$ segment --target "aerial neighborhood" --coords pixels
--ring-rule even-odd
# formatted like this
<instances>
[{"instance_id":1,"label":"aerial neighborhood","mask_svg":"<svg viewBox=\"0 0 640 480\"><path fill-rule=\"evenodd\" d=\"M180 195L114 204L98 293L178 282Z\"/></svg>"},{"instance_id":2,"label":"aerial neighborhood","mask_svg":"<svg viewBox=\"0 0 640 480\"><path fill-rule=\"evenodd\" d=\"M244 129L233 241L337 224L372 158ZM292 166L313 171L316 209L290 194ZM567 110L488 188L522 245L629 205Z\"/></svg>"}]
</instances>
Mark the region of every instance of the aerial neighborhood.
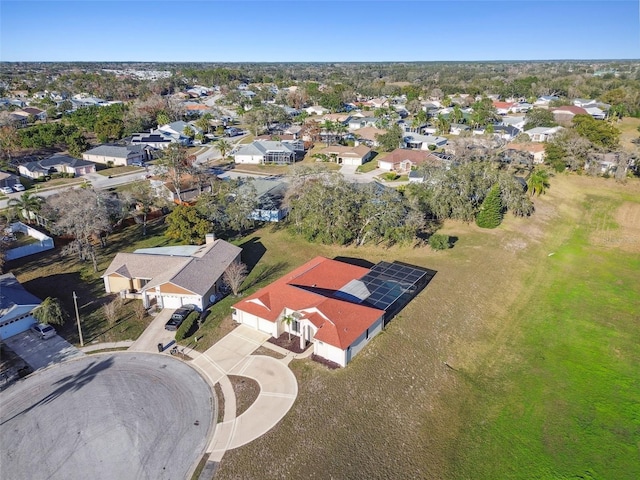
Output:
<instances>
[{"instance_id":1,"label":"aerial neighborhood","mask_svg":"<svg viewBox=\"0 0 640 480\"><path fill-rule=\"evenodd\" d=\"M5 421L18 435L17 446L40 434L26 425L32 401L45 417L58 415L61 403L28 396L30 384L46 389L56 382L75 382L74 409L82 411L91 388L125 388L130 407L102 398L105 422L120 422L135 407L147 438L184 437L179 448L162 439L130 461L139 439L127 427L113 435L113 478L316 478L427 478L423 452L434 448L444 457L454 456L450 447L432 445L422 437L457 430L471 461L494 456L476 449L484 434L501 438L492 425L524 416L572 418L590 432L602 418L580 401L577 414L553 395L574 386L548 364L579 348L568 340L580 329L590 352L575 362L587 362L603 338L620 363L639 352L619 339L637 318L637 274L640 231L638 62L557 62L358 64L254 64L2 63L0 81L0 333ZM2 436L0 463L8 478L74 478L73 468L104 479L83 464L54 459L24 476ZM67 421L87 449L92 425L87 418ZM579 436L548 431L550 449L569 448L559 440ZM587 287L606 265L608 288ZM319 470L325 461L330 476L307 474L304 457ZM431 478L471 478L473 469L448 476L437 469ZM523 374L544 393L520 391ZM375 458L387 463L378 470L361 466ZM599 471L588 478L633 478ZM348 445L363 442L367 448L356 447L352 467ZM625 430L625 412L610 428ZM66 446L76 441L50 427ZM594 324L566 327L576 317ZM559 411L526 413L553 404ZM299 444L301 458L284 459ZM375 438L388 437L391 455ZM618 386L626 401L637 393ZM62 476L45 477L54 463ZM608 321L588 316L601 308ZM266 473L253 464L265 456Z\"/></svg>"}]
</instances>

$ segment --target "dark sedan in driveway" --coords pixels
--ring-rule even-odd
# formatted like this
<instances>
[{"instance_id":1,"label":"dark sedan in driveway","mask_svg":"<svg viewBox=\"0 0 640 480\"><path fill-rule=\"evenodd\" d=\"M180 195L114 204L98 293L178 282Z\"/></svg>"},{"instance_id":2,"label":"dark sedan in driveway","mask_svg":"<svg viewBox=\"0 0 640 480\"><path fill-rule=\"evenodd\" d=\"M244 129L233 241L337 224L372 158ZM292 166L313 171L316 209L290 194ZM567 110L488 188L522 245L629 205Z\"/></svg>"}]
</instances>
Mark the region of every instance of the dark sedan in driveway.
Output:
<instances>
[{"instance_id":1,"label":"dark sedan in driveway","mask_svg":"<svg viewBox=\"0 0 640 480\"><path fill-rule=\"evenodd\" d=\"M187 317L190 313L196 310L196 306L191 304L187 304L177 309L172 315L169 321L165 325L165 330L177 330L178 328Z\"/></svg>"}]
</instances>

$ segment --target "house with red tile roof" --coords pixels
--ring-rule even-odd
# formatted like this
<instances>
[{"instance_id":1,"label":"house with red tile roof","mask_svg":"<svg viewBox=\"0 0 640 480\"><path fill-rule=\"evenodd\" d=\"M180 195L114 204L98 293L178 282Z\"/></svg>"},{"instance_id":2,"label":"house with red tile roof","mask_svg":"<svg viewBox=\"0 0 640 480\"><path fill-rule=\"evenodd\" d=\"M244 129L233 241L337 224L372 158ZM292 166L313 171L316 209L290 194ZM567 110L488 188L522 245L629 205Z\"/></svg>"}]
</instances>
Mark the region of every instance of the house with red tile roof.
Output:
<instances>
[{"instance_id":1,"label":"house with red tile roof","mask_svg":"<svg viewBox=\"0 0 640 480\"><path fill-rule=\"evenodd\" d=\"M314 354L344 367L376 335L381 332L386 322L425 286L435 273L420 268L398 263L381 262L370 269L360 266L319 256L237 303L233 307L233 320L269 334L276 338L287 332L300 338L301 347L312 341ZM283 320L291 319L290 325Z\"/></svg>"},{"instance_id":2,"label":"house with red tile roof","mask_svg":"<svg viewBox=\"0 0 640 480\"><path fill-rule=\"evenodd\" d=\"M496 110L497 114L501 115L505 115L513 111L513 109L516 104L512 102L493 101L492 103L494 107Z\"/></svg>"},{"instance_id":3,"label":"house with red tile roof","mask_svg":"<svg viewBox=\"0 0 640 480\"><path fill-rule=\"evenodd\" d=\"M553 114L555 121L559 123L567 123L572 121L575 115L588 115L588 112L584 108L573 105L564 106L552 108L549 109Z\"/></svg>"}]
</instances>

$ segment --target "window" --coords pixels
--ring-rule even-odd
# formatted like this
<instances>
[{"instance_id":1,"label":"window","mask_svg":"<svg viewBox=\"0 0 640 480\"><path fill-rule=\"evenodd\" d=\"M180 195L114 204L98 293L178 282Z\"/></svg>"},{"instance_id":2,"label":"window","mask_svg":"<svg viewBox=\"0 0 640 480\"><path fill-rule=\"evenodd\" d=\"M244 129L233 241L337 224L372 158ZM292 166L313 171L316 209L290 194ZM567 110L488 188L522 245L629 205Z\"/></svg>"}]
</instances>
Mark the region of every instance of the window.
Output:
<instances>
[{"instance_id":1,"label":"window","mask_svg":"<svg viewBox=\"0 0 640 480\"><path fill-rule=\"evenodd\" d=\"M367 327L366 332L366 339L369 339L369 330Z\"/></svg>"},{"instance_id":2,"label":"window","mask_svg":"<svg viewBox=\"0 0 640 480\"><path fill-rule=\"evenodd\" d=\"M296 333L299 333L300 331L300 323L298 320L294 320L292 324L292 331Z\"/></svg>"}]
</instances>

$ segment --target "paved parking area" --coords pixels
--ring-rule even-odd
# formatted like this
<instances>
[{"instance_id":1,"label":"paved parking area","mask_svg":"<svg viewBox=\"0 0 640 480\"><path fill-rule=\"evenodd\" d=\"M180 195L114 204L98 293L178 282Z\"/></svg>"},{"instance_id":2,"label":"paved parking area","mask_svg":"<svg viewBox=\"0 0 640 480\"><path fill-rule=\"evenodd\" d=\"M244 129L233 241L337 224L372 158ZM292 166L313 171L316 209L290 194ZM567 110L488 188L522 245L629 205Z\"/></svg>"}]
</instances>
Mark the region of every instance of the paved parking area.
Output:
<instances>
[{"instance_id":1,"label":"paved parking area","mask_svg":"<svg viewBox=\"0 0 640 480\"><path fill-rule=\"evenodd\" d=\"M214 426L211 420L217 418L212 390L204 379L187 364L168 355L122 352L88 355L38 372L8 387L0 397L0 462L3 479L64 479L85 478L98 480L177 479L190 478L189 473L203 453Z\"/></svg>"},{"instance_id":2,"label":"paved parking area","mask_svg":"<svg viewBox=\"0 0 640 480\"><path fill-rule=\"evenodd\" d=\"M84 354L61 337L57 335L46 340L41 339L27 331L4 340L4 342L32 368L36 370L43 368L74 358L84 356Z\"/></svg>"}]
</instances>

